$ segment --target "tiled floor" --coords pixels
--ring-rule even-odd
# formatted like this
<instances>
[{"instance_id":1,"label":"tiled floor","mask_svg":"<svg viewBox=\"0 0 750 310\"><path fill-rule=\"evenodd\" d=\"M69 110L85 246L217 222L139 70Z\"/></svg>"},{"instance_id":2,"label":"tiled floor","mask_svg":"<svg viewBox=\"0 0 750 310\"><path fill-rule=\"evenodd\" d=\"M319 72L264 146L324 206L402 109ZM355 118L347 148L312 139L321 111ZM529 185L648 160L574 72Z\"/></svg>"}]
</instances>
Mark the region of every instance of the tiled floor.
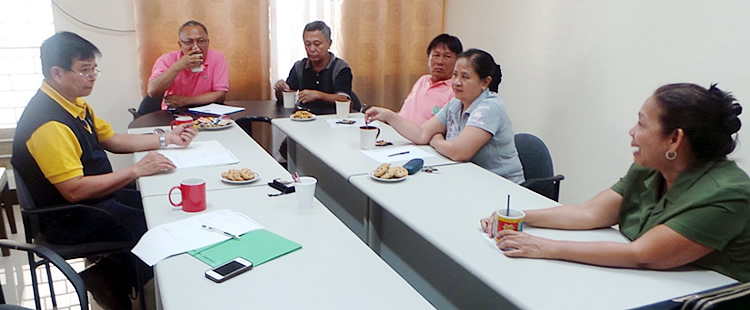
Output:
<instances>
[{"instance_id":1,"label":"tiled floor","mask_svg":"<svg viewBox=\"0 0 750 310\"><path fill-rule=\"evenodd\" d=\"M11 255L7 257L0 257L0 281L7 304L19 305L33 309L35 308L34 297L26 252L11 250ZM54 268L52 273L54 289L58 306L57 309L81 309L74 287L70 284L62 273ZM37 278L40 282L39 288L42 299L42 309L53 309L45 269L41 267L37 269ZM18 230L18 234L11 234L6 222L6 230L9 235L9 239L24 242L23 225L21 221L20 210L16 204L15 208ZM67 261L76 271L82 271L85 267L84 259L76 259ZM89 295L91 309L101 309Z\"/></svg>"}]
</instances>

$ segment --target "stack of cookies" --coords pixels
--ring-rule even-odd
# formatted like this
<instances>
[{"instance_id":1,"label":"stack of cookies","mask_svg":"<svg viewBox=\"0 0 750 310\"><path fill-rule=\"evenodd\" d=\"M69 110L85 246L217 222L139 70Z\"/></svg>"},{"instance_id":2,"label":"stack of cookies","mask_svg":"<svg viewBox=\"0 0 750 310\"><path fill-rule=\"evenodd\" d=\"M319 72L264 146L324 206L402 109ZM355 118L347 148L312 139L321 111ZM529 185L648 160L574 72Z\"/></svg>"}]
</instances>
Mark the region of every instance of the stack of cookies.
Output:
<instances>
[{"instance_id":1,"label":"stack of cookies","mask_svg":"<svg viewBox=\"0 0 750 310\"><path fill-rule=\"evenodd\" d=\"M373 175L378 178L383 179L398 179L406 177L408 175L408 171L404 167L400 166L392 166L388 163L384 163L379 166L373 171Z\"/></svg>"},{"instance_id":2,"label":"stack of cookies","mask_svg":"<svg viewBox=\"0 0 750 310\"><path fill-rule=\"evenodd\" d=\"M309 119L313 117L313 114L307 111L302 110L298 110L300 111L296 111L293 115L293 118L300 119Z\"/></svg>"},{"instance_id":3,"label":"stack of cookies","mask_svg":"<svg viewBox=\"0 0 750 310\"><path fill-rule=\"evenodd\" d=\"M244 181L253 180L255 177L255 173L247 168L243 168L239 170L235 169L231 169L228 171L221 173L222 178L232 181Z\"/></svg>"}]
</instances>

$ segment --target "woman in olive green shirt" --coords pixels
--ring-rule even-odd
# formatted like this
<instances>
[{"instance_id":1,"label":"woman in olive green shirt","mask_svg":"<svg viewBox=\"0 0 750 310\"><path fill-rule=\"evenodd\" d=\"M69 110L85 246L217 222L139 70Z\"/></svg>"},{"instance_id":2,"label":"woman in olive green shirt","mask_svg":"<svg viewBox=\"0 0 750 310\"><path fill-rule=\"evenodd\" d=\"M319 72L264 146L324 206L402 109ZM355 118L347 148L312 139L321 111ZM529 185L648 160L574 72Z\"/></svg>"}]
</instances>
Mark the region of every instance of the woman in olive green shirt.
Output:
<instances>
[{"instance_id":1,"label":"woman in olive green shirt","mask_svg":"<svg viewBox=\"0 0 750 310\"><path fill-rule=\"evenodd\" d=\"M733 136L742 126L738 117L742 109L732 96L713 85L708 89L692 84L669 84L661 87L644 103L638 115L638 122L631 130L634 162L626 176L613 186L583 204L567 205L547 209L526 211L526 224L539 227L577 230L601 228L618 224L622 233L634 242L629 243L556 241L532 236L522 232L502 231L497 245L509 257L523 257L557 259L605 266L652 269L669 269L692 263L721 273L743 282L750 282L750 179L734 162L726 159L726 155L733 152L736 142ZM488 231L490 218L481 219L483 230Z\"/></svg>"}]
</instances>

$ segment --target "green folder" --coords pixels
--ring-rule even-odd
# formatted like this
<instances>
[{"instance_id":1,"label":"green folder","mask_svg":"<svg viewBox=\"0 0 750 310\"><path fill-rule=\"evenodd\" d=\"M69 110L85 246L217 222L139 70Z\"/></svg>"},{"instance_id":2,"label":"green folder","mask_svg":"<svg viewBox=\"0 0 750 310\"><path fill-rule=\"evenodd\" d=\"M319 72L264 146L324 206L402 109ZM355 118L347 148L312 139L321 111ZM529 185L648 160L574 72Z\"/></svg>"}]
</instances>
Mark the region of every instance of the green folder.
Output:
<instances>
[{"instance_id":1,"label":"green folder","mask_svg":"<svg viewBox=\"0 0 750 310\"><path fill-rule=\"evenodd\" d=\"M269 261L302 248L301 245L264 229L258 229L249 232L239 237L239 239L231 239L212 245L187 252L194 257L214 268L235 258L240 257L244 258L252 262L255 267Z\"/></svg>"}]
</instances>

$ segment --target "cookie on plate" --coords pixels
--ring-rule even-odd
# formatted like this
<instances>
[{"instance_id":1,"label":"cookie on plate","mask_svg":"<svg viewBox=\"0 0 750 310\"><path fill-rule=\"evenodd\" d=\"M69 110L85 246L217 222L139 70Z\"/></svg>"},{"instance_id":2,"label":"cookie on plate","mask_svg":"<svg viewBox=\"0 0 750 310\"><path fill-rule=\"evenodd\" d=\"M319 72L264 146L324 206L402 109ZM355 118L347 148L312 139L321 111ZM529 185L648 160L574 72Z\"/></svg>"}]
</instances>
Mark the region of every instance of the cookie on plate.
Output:
<instances>
[{"instance_id":1,"label":"cookie on plate","mask_svg":"<svg viewBox=\"0 0 750 310\"><path fill-rule=\"evenodd\" d=\"M313 117L313 114L307 111L301 110L297 111L293 114L293 116L294 118L299 119L309 119Z\"/></svg>"},{"instance_id":2,"label":"cookie on plate","mask_svg":"<svg viewBox=\"0 0 750 310\"><path fill-rule=\"evenodd\" d=\"M373 174L376 177L380 177L384 175L388 170L390 166L390 164L388 163L384 163L377 167Z\"/></svg>"},{"instance_id":3,"label":"cookie on plate","mask_svg":"<svg viewBox=\"0 0 750 310\"><path fill-rule=\"evenodd\" d=\"M396 167L394 166L389 168L388 168L386 172L381 176L378 178L385 179L390 179L394 176L396 169L395 169Z\"/></svg>"},{"instance_id":4,"label":"cookie on plate","mask_svg":"<svg viewBox=\"0 0 750 310\"><path fill-rule=\"evenodd\" d=\"M256 177L255 173L251 170L246 168L239 169L241 170L235 169L231 169L227 171L221 173L222 178L232 181L246 181L254 179Z\"/></svg>"},{"instance_id":5,"label":"cookie on plate","mask_svg":"<svg viewBox=\"0 0 750 310\"><path fill-rule=\"evenodd\" d=\"M243 180L251 180L255 178L255 173L249 169L248 168L244 168L240 170L240 176L241 176Z\"/></svg>"},{"instance_id":6,"label":"cookie on plate","mask_svg":"<svg viewBox=\"0 0 750 310\"><path fill-rule=\"evenodd\" d=\"M407 176L408 174L408 170L401 166L397 166L396 165L394 175L393 173L394 178L402 178ZM390 167L393 168L395 167Z\"/></svg>"},{"instance_id":7,"label":"cookie on plate","mask_svg":"<svg viewBox=\"0 0 750 310\"><path fill-rule=\"evenodd\" d=\"M234 169L230 169L230 170L226 172L222 172L222 177L228 180L235 181L242 181L244 180L241 175L239 170Z\"/></svg>"}]
</instances>

